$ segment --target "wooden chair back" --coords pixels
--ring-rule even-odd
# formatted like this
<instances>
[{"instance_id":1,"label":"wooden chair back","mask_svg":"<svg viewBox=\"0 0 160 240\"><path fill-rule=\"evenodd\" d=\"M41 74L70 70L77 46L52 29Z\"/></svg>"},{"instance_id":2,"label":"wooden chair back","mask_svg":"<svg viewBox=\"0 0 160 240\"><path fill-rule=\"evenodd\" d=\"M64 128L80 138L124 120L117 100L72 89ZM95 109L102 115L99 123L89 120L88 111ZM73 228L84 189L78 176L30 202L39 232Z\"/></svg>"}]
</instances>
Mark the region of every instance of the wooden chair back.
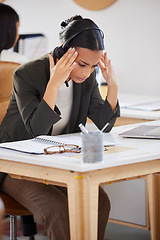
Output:
<instances>
[{"instance_id":1,"label":"wooden chair back","mask_svg":"<svg viewBox=\"0 0 160 240\"><path fill-rule=\"evenodd\" d=\"M12 62L10 62L0 61L0 125L7 111L8 105L10 100L12 89L12 79L14 71L20 66L20 64ZM2 231L2 221L4 214L9 215L10 215L10 218L14 216L14 220L11 220L15 223L10 224L10 239L18 239L15 237L16 233L16 216L32 215L32 213L27 209L20 204L11 197L4 193L0 191L0 199L2 199L4 206L5 211L0 210L0 235Z\"/></svg>"},{"instance_id":2,"label":"wooden chair back","mask_svg":"<svg viewBox=\"0 0 160 240\"><path fill-rule=\"evenodd\" d=\"M16 68L20 66L20 64L18 63L10 62L0 61L0 125L6 113L10 99L11 94L12 90L12 77L14 72Z\"/></svg>"}]
</instances>

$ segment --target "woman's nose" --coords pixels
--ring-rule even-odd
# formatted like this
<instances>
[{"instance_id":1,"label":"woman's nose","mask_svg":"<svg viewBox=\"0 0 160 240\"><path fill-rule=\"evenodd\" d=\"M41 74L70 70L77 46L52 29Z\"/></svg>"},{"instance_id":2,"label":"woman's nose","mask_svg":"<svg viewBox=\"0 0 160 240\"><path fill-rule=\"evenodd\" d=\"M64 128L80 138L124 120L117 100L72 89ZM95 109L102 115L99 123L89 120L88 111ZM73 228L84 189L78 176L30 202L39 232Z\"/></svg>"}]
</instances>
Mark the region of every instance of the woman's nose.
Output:
<instances>
[{"instance_id":1,"label":"woman's nose","mask_svg":"<svg viewBox=\"0 0 160 240\"><path fill-rule=\"evenodd\" d=\"M92 71L92 69L91 68L87 68L83 71L82 76L82 77L86 79L91 75Z\"/></svg>"}]
</instances>

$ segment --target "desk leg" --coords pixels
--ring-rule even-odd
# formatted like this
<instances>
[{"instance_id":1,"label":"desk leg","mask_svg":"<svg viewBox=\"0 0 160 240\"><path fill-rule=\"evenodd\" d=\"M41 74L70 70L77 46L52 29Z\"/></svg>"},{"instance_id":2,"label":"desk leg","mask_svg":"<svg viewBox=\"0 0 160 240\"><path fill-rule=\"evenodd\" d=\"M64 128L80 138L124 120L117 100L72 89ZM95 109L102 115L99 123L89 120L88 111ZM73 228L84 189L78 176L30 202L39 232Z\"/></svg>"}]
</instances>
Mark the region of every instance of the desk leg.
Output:
<instances>
[{"instance_id":1,"label":"desk leg","mask_svg":"<svg viewBox=\"0 0 160 240\"><path fill-rule=\"evenodd\" d=\"M98 215L98 200L99 186L93 182L92 183L92 178L90 177L88 173L86 173L80 178L76 178L71 182L73 183L68 184L68 200L69 208L70 228L71 240L97 240Z\"/></svg>"},{"instance_id":2,"label":"desk leg","mask_svg":"<svg viewBox=\"0 0 160 240\"><path fill-rule=\"evenodd\" d=\"M152 174L147 177L148 186L147 184L148 189L148 193L149 209L149 215L151 234L151 239L154 240L159 240L160 238L160 189L160 174Z\"/></svg>"}]
</instances>

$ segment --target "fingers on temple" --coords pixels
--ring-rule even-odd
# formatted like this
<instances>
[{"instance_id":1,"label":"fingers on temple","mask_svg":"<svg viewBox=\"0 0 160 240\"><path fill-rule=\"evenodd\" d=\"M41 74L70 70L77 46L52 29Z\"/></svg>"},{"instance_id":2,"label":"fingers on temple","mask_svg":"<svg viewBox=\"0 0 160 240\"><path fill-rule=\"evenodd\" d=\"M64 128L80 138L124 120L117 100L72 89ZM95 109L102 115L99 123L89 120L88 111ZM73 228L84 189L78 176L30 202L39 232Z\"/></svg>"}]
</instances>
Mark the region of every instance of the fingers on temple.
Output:
<instances>
[{"instance_id":1,"label":"fingers on temple","mask_svg":"<svg viewBox=\"0 0 160 240\"><path fill-rule=\"evenodd\" d=\"M76 58L78 53L76 52L75 48L70 48L65 54L63 57L63 64L67 65L68 66L72 65L74 62Z\"/></svg>"},{"instance_id":2,"label":"fingers on temple","mask_svg":"<svg viewBox=\"0 0 160 240\"><path fill-rule=\"evenodd\" d=\"M54 60L52 55L50 54L48 54L49 58L50 66L50 71L54 66Z\"/></svg>"},{"instance_id":3,"label":"fingers on temple","mask_svg":"<svg viewBox=\"0 0 160 240\"><path fill-rule=\"evenodd\" d=\"M111 60L108 60L108 69L112 71L113 71L113 66L112 68Z\"/></svg>"},{"instance_id":4,"label":"fingers on temple","mask_svg":"<svg viewBox=\"0 0 160 240\"><path fill-rule=\"evenodd\" d=\"M100 63L98 64L101 69L105 67L104 66L102 59L98 62Z\"/></svg>"},{"instance_id":5,"label":"fingers on temple","mask_svg":"<svg viewBox=\"0 0 160 240\"><path fill-rule=\"evenodd\" d=\"M109 59L107 55L107 52L105 52L104 55L104 64L107 66L109 62Z\"/></svg>"},{"instance_id":6,"label":"fingers on temple","mask_svg":"<svg viewBox=\"0 0 160 240\"><path fill-rule=\"evenodd\" d=\"M70 66L70 71L71 71L75 68L76 64L76 62L72 62L74 63Z\"/></svg>"}]
</instances>

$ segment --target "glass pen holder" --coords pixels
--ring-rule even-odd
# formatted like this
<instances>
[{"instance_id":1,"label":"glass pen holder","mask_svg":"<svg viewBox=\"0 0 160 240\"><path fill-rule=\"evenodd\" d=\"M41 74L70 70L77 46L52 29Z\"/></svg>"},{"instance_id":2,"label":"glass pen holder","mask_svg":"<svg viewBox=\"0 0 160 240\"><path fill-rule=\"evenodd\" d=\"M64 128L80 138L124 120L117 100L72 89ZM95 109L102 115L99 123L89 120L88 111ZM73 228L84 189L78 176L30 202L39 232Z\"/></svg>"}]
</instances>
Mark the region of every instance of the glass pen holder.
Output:
<instances>
[{"instance_id":1,"label":"glass pen holder","mask_svg":"<svg viewBox=\"0 0 160 240\"><path fill-rule=\"evenodd\" d=\"M88 133L81 133L82 139L82 162L87 163L93 163L100 162L104 160L104 139L103 132L99 131L92 131L87 134Z\"/></svg>"}]
</instances>

